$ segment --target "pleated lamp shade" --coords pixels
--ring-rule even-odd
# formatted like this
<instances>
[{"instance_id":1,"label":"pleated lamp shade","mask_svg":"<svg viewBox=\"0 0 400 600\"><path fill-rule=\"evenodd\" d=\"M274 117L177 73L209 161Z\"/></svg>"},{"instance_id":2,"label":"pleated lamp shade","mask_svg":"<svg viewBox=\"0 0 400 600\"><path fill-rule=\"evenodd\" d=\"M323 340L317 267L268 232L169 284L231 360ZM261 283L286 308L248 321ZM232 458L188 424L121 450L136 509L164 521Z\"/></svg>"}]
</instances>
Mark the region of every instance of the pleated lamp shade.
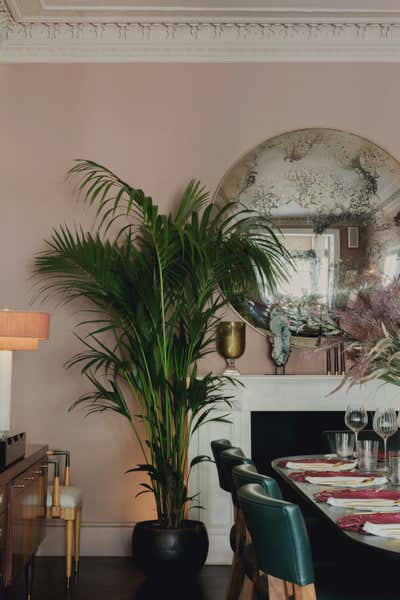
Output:
<instances>
[{"instance_id":1,"label":"pleated lamp shade","mask_svg":"<svg viewBox=\"0 0 400 600\"><path fill-rule=\"evenodd\" d=\"M44 313L17 311L5 309L0 311L0 437L4 438L7 437L10 427L11 397L12 367L12 351L17 350L36 350L40 340L48 339L49 333L49 315Z\"/></svg>"},{"instance_id":2,"label":"pleated lamp shade","mask_svg":"<svg viewBox=\"0 0 400 600\"><path fill-rule=\"evenodd\" d=\"M0 350L37 350L39 341L48 339L49 335L49 315L45 313L16 311L12 310L0 310Z\"/></svg>"}]
</instances>

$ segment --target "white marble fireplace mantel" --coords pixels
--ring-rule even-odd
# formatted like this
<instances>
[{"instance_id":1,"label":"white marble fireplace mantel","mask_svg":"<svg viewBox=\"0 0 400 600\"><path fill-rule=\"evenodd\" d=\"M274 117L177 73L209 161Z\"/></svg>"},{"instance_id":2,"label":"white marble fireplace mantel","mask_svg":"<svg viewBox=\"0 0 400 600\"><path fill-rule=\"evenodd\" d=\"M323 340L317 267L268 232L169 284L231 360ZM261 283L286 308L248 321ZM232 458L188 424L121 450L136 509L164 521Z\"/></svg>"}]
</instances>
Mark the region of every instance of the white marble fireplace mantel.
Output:
<instances>
[{"instance_id":1,"label":"white marble fireplace mantel","mask_svg":"<svg viewBox=\"0 0 400 600\"><path fill-rule=\"evenodd\" d=\"M210 442L214 439L225 438L230 439L233 445L240 446L247 455L251 456L251 413L257 411L344 411L349 402L362 399L368 410L375 410L378 405L387 405L400 410L400 388L372 380L362 386L353 386L349 391L346 385L332 394L342 380L342 376L310 375L244 375L237 378L243 385L234 386L228 385L226 389L227 395L232 396L232 409L221 407L221 413L230 413L230 423L210 423L200 428L192 440L190 451L191 456L198 454L210 454ZM191 510L191 518L198 518L206 523L210 539L209 564L227 564L231 562L232 554L229 545L229 533L232 522L232 508L228 495L219 489L215 465L206 462L193 470L190 485L191 493L200 493L199 499L204 511Z\"/></svg>"},{"instance_id":2,"label":"white marble fireplace mantel","mask_svg":"<svg viewBox=\"0 0 400 600\"><path fill-rule=\"evenodd\" d=\"M243 385L227 386L227 394L234 396L232 410L245 412L258 411L322 411L343 410L350 401L361 399L365 402L367 408L373 410L384 401L389 402L392 407L400 409L400 390L395 386L384 384L375 380L361 386L353 386L349 389L347 384L335 391L340 385L343 380L343 376L311 375L244 375L236 379Z\"/></svg>"}]
</instances>

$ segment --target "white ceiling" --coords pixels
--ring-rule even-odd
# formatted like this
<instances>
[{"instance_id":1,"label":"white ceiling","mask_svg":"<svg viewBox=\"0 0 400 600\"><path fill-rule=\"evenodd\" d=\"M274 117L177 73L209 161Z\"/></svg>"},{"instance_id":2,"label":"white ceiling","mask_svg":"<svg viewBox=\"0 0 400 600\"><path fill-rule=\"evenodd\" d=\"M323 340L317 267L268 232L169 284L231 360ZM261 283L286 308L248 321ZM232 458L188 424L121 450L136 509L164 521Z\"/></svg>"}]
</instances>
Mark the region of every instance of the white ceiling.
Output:
<instances>
[{"instance_id":1,"label":"white ceiling","mask_svg":"<svg viewBox=\"0 0 400 600\"><path fill-rule=\"evenodd\" d=\"M400 0L178 0L174 2L170 0L157 0L156 2L147 0L5 0L14 18L19 21L70 20L84 19L113 20L131 20L138 17L171 16L216 17L249 16L253 15L276 16L283 15L287 17L311 14L321 15L376 14L383 14L400 13Z\"/></svg>"}]
</instances>

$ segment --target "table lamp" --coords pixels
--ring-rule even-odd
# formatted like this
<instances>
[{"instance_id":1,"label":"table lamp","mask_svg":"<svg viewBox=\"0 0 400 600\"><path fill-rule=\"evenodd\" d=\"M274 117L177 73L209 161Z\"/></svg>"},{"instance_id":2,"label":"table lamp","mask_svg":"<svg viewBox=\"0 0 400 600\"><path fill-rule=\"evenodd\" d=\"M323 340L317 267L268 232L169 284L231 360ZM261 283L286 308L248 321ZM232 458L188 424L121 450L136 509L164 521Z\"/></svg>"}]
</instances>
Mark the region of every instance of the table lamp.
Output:
<instances>
[{"instance_id":1,"label":"table lamp","mask_svg":"<svg viewBox=\"0 0 400 600\"><path fill-rule=\"evenodd\" d=\"M12 369L12 351L17 350L37 350L39 341L48 339L49 333L49 315L45 313L29 312L17 311L5 309L0 311L0 439L9 439L10 423L11 393Z\"/></svg>"}]
</instances>

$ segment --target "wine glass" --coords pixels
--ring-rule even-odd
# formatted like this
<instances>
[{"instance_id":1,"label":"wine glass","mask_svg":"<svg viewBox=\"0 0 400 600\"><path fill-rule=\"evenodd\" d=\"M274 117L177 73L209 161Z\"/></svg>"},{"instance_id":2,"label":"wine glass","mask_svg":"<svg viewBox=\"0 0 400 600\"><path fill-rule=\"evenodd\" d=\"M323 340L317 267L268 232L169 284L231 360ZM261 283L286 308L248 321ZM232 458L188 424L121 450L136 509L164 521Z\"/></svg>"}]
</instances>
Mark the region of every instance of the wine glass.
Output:
<instances>
[{"instance_id":1,"label":"wine glass","mask_svg":"<svg viewBox=\"0 0 400 600\"><path fill-rule=\"evenodd\" d=\"M350 430L354 432L355 436L355 456L357 456L358 432L365 428L368 422L368 416L367 412L365 408L362 404L351 404L347 406L345 417L345 424Z\"/></svg>"},{"instance_id":2,"label":"wine glass","mask_svg":"<svg viewBox=\"0 0 400 600\"><path fill-rule=\"evenodd\" d=\"M397 415L396 411L392 408L380 408L375 411L373 422L373 428L376 433L383 439L384 443L384 469L387 470L387 441L391 436L395 434L398 428L397 419Z\"/></svg>"}]
</instances>

